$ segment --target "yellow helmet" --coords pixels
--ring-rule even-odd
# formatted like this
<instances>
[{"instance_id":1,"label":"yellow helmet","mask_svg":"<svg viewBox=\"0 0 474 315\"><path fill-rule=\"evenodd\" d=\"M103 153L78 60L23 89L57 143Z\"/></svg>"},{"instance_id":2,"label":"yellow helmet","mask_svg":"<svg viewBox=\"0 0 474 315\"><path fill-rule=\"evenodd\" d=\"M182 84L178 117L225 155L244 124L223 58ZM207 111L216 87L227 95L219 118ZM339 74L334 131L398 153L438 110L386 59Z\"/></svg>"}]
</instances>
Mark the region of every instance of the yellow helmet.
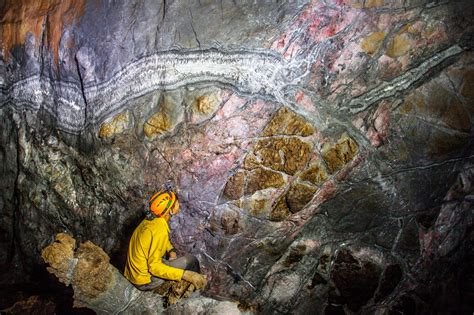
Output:
<instances>
[{"instance_id":1,"label":"yellow helmet","mask_svg":"<svg viewBox=\"0 0 474 315\"><path fill-rule=\"evenodd\" d=\"M170 191L161 191L151 196L149 203L149 209L151 213L158 217L162 217L170 211L172 215L177 214L179 210L179 203L177 198L174 192Z\"/></svg>"}]
</instances>

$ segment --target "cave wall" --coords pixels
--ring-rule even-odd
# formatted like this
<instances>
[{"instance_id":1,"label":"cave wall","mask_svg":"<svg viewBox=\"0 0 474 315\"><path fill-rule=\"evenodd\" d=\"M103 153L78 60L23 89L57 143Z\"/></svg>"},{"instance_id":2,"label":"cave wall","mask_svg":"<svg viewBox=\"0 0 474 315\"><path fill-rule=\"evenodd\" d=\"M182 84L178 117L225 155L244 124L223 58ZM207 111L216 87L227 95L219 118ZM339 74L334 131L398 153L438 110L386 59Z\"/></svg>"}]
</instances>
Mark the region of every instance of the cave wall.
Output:
<instances>
[{"instance_id":1,"label":"cave wall","mask_svg":"<svg viewBox=\"0 0 474 315\"><path fill-rule=\"evenodd\" d=\"M242 1L127 1L3 1L1 12L0 108L2 177L0 231L2 265L31 271L31 266L41 266L40 252L56 232L70 232L80 241L90 240L108 252L114 264L121 270L129 236L141 218L144 201L167 180L175 184L183 211L171 222L172 238L179 251L197 254L210 281L206 295L237 300L251 310L264 313L335 313L472 311L472 183L474 68L472 50L473 5L466 1Z\"/></svg>"}]
</instances>

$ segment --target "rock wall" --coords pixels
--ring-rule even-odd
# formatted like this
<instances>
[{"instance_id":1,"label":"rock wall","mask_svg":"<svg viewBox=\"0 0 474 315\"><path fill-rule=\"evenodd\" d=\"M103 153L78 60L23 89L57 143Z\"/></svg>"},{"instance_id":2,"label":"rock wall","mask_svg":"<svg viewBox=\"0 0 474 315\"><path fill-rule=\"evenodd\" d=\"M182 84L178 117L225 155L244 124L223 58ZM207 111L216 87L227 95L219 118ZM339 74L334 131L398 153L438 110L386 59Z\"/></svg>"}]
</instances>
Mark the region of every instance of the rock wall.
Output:
<instances>
[{"instance_id":1,"label":"rock wall","mask_svg":"<svg viewBox=\"0 0 474 315\"><path fill-rule=\"evenodd\" d=\"M212 297L237 300L248 310L264 313L305 313L472 312L472 221L474 65L472 51L473 5L466 1L286 1L203 1L188 3L177 1L79 1L39 1L33 11L30 1L7 1L1 5L2 54L0 66L1 168L1 249L3 266L41 266L40 253L56 232L68 231L81 242L90 240L105 250L121 270L129 236L141 218L144 201L168 179L176 185L183 211L171 223L173 240L179 251L197 254L210 281L206 294Z\"/></svg>"}]
</instances>

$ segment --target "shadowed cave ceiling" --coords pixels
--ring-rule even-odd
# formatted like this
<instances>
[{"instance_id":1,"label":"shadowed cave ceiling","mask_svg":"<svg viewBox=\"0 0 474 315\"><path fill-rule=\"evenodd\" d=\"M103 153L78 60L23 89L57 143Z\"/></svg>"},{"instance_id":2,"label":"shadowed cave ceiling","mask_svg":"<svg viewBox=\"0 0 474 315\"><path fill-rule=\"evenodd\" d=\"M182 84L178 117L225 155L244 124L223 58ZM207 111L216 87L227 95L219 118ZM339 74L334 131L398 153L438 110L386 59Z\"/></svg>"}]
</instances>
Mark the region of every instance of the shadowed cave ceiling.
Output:
<instances>
[{"instance_id":1,"label":"shadowed cave ceiling","mask_svg":"<svg viewBox=\"0 0 474 315\"><path fill-rule=\"evenodd\" d=\"M286 314L319 314L473 312L473 284L473 136L474 67L472 51L474 5L467 1L378 0L252 1L112 1L7 0L0 2L1 55L0 62L0 158L1 162L0 231L2 286L39 281L34 274L45 267L39 254L57 232L68 232L81 241L91 240L109 255L113 264L122 271L128 239L142 217L145 199L169 180L176 186L182 210L171 222L172 239L179 252L197 255L210 282L203 294L212 298L237 301L248 312Z\"/></svg>"}]
</instances>

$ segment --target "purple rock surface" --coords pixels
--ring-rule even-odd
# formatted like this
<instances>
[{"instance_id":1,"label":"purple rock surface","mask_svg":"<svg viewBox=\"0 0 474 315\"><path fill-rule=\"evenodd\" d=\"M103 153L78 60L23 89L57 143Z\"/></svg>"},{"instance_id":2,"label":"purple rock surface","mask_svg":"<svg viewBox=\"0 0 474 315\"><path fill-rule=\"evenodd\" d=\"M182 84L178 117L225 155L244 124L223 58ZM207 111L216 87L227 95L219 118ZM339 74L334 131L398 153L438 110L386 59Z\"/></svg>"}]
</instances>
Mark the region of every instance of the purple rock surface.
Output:
<instances>
[{"instance_id":1,"label":"purple rock surface","mask_svg":"<svg viewBox=\"0 0 474 315\"><path fill-rule=\"evenodd\" d=\"M474 213L473 123L474 113L474 57L472 53L474 6L470 1L375 0L277 1L107 1L7 0L0 4L0 126L0 240L1 288L24 282L34 289L48 286L37 270L43 269L40 252L57 232L67 231L79 241L90 240L104 249L117 269L122 270L130 235L143 216L143 204L168 180L175 185L182 210L171 222L172 240L179 253L196 254L210 282L203 293L210 298L238 301L242 311L269 314L393 314L472 313L474 309L473 231ZM5 308L10 300L3 298L0 307Z\"/></svg>"}]
</instances>

